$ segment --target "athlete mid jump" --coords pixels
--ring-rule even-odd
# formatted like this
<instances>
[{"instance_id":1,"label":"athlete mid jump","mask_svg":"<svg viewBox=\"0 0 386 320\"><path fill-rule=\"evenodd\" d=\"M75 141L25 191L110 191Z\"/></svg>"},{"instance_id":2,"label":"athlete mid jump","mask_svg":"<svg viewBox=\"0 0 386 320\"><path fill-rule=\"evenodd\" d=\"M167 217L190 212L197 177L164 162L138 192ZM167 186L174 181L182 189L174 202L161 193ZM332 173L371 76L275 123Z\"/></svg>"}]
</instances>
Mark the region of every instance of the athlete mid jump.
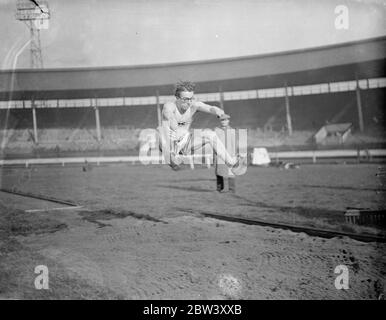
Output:
<instances>
[{"instance_id":1,"label":"athlete mid jump","mask_svg":"<svg viewBox=\"0 0 386 320\"><path fill-rule=\"evenodd\" d=\"M175 94L176 100L164 104L162 112L162 125L158 128L160 140L160 148L166 161L174 170L178 170L183 160L181 156L189 154L189 152L204 148L206 144L210 145L215 153L222 159L235 175L241 175L245 173L247 169L247 157L238 155L237 157L230 156L223 143L212 130L204 130L199 137L194 137L190 129L193 119L194 114L199 111L215 115L219 117L224 114L224 111L218 107L209 105L195 100L194 95L195 84L191 82L181 82L176 85Z\"/></svg>"}]
</instances>

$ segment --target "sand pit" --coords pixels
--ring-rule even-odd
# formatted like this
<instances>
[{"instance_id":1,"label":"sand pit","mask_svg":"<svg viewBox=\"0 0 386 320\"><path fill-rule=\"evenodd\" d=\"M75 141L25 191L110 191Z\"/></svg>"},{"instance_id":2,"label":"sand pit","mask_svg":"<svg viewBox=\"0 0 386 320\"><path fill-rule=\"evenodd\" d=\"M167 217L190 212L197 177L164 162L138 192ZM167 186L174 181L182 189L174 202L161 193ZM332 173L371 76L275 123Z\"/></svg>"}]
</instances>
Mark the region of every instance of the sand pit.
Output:
<instances>
[{"instance_id":1,"label":"sand pit","mask_svg":"<svg viewBox=\"0 0 386 320\"><path fill-rule=\"evenodd\" d=\"M47 211L16 216L0 227L0 298L5 299L376 299L384 297L386 282L386 244L361 242L346 238L325 239L279 229L217 220L202 216L197 212L208 211L285 222L346 227L340 211L350 204L377 209L384 207L384 189L382 181L374 179L377 166L339 167L311 166L288 172L271 169L250 169L247 175L238 179L238 195L235 197L214 193L215 184L208 170L172 172L166 168L135 166L100 167L82 174L81 168L38 168L24 187L24 192L39 192L56 198L71 199L85 207L79 210ZM34 268L38 265L46 265L50 272L50 290L35 290L34 285ZM346 265L349 272L349 290L337 290L334 284L337 276L334 271L338 265ZM4 172L2 183L5 188L13 184L14 176L13 172ZM317 184L326 188L307 188ZM141 179L135 179L141 171Z\"/></svg>"},{"instance_id":2,"label":"sand pit","mask_svg":"<svg viewBox=\"0 0 386 320\"><path fill-rule=\"evenodd\" d=\"M66 276L73 285L67 288L66 297L78 298L79 283L86 283L90 289L90 297L96 297L92 292L101 288L110 292L112 297L124 299L377 299L384 291L386 258L379 254L386 249L385 245L362 243L347 238L326 240L292 232L227 222L220 222L212 219L189 216L166 219L168 223L157 223L130 217L108 221L110 226L99 227L94 223L83 220L74 213L71 219L67 213L62 216L70 226L65 230L47 234L20 236L16 238L24 250L37 254L51 271L50 293L56 298L61 289L59 280ZM334 285L335 277L334 268L342 263L349 268L349 290L337 290ZM13 298L23 298L28 291L28 298L34 298L33 283L21 280L16 293L12 292ZM17 251L6 254L5 258L10 259ZM34 260L28 267L33 271ZM6 287L2 297L7 298Z\"/></svg>"}]
</instances>

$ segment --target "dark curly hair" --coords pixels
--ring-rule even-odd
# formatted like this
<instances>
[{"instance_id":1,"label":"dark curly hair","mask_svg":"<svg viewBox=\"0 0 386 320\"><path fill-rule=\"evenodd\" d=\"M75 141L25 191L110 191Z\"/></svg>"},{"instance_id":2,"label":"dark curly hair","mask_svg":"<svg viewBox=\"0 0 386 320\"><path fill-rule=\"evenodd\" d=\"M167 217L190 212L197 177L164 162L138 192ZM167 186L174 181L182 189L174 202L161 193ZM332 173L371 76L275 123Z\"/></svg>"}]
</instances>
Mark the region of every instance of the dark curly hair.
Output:
<instances>
[{"instance_id":1,"label":"dark curly hair","mask_svg":"<svg viewBox=\"0 0 386 320\"><path fill-rule=\"evenodd\" d=\"M175 86L175 95L176 97L180 97L180 92L187 91L191 92L195 90L195 85L193 82L187 81L179 81Z\"/></svg>"}]
</instances>

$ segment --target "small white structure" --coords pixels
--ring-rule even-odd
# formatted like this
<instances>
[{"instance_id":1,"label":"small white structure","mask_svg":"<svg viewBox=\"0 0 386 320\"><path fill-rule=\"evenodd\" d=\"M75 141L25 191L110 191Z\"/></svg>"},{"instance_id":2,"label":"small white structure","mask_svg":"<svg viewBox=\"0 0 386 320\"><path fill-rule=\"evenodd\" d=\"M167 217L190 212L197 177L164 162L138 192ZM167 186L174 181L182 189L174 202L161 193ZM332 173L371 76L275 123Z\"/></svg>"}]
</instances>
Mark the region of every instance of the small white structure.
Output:
<instances>
[{"instance_id":1,"label":"small white structure","mask_svg":"<svg viewBox=\"0 0 386 320\"><path fill-rule=\"evenodd\" d=\"M338 124L328 124L322 127L318 132L314 134L313 138L315 143L319 144L323 144L334 143L343 144L347 139L351 132L353 126L352 123L340 123Z\"/></svg>"},{"instance_id":2,"label":"small white structure","mask_svg":"<svg viewBox=\"0 0 386 320\"><path fill-rule=\"evenodd\" d=\"M269 165L271 161L267 150L266 148L254 148L252 158L252 164L255 165L259 165L264 166Z\"/></svg>"}]
</instances>

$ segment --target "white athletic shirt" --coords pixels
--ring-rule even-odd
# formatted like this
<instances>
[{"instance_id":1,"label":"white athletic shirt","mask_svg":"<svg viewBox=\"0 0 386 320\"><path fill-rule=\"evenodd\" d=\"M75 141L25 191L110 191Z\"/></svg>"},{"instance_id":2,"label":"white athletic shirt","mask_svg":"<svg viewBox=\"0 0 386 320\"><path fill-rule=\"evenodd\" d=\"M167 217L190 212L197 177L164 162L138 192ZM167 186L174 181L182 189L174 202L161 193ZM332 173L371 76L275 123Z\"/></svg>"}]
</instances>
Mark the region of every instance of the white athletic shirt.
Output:
<instances>
[{"instance_id":1,"label":"white athletic shirt","mask_svg":"<svg viewBox=\"0 0 386 320\"><path fill-rule=\"evenodd\" d=\"M180 140L189 132L190 127L193 120L193 115L197 112L197 108L193 105L187 109L184 113L181 114L174 102L169 102L169 104L173 104L175 106L172 110L174 119L175 119L178 124L176 131L172 130L169 126L168 128L169 134L171 139L179 141Z\"/></svg>"}]
</instances>

